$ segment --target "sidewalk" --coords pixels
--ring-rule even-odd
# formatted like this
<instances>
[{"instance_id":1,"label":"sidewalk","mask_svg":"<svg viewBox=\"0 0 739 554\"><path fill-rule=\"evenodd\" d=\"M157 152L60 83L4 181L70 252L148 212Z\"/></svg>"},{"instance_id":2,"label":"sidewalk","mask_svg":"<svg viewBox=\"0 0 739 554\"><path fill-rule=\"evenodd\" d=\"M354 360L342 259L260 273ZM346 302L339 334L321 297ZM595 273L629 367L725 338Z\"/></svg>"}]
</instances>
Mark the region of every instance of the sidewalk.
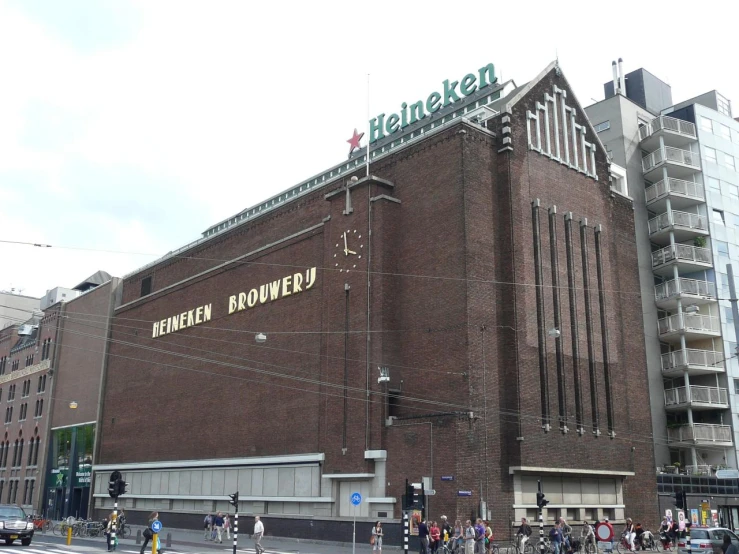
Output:
<instances>
[{"instance_id":1,"label":"sidewalk","mask_svg":"<svg viewBox=\"0 0 739 554\"><path fill-rule=\"evenodd\" d=\"M233 551L233 537L229 540L224 533L222 544L206 541L202 530L176 529L164 528L160 537L164 551L191 554L225 554ZM266 536L260 541L267 554L352 554L352 544L329 541L285 538ZM87 550L106 551L106 541L104 537L87 538L73 537L72 548L83 547ZM142 526L131 526L132 534L131 538L119 539L117 551L129 553L140 551L141 543L136 543L137 532L144 530ZM254 544L249 533L240 533L238 539L238 552L254 553ZM44 542L48 539L55 543L64 543L63 537L37 532L34 537L34 542ZM357 541L356 552L360 554L372 554L371 546L367 543ZM394 545L383 545L383 550L399 551L401 547ZM166 546L167 534L171 532L171 547ZM151 541L146 549L150 551Z\"/></svg>"}]
</instances>

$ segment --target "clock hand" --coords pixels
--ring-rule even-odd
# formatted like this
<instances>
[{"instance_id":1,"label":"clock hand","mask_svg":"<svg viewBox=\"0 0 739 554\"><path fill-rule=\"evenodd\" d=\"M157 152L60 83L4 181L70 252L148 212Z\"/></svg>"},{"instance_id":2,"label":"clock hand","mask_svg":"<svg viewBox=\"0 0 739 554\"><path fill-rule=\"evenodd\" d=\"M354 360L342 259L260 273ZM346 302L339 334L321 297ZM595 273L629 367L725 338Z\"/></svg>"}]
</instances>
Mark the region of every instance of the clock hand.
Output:
<instances>
[{"instance_id":1,"label":"clock hand","mask_svg":"<svg viewBox=\"0 0 739 554\"><path fill-rule=\"evenodd\" d=\"M343 233L344 242L345 246L345 254L347 250L348 249L346 233Z\"/></svg>"},{"instance_id":2,"label":"clock hand","mask_svg":"<svg viewBox=\"0 0 739 554\"><path fill-rule=\"evenodd\" d=\"M357 253L354 251L348 250L347 248L346 253L348 254L352 254L356 255Z\"/></svg>"}]
</instances>

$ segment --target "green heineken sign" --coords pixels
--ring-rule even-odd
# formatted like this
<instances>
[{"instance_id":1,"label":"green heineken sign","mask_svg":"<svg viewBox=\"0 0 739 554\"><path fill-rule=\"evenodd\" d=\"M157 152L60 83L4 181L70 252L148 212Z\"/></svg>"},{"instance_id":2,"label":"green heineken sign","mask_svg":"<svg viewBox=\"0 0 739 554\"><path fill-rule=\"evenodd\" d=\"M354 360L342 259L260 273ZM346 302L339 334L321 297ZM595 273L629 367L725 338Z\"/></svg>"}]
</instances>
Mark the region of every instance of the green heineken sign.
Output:
<instances>
[{"instance_id":1,"label":"green heineken sign","mask_svg":"<svg viewBox=\"0 0 739 554\"><path fill-rule=\"evenodd\" d=\"M495 83L496 81L494 64L491 63L479 69L477 73L469 73L458 81L443 80L443 92L432 92L425 100L419 100L409 105L405 101L401 105L401 112L388 115L384 113L370 120L369 125L370 135L369 140L370 144L395 133L450 105L470 95L478 90Z\"/></svg>"}]
</instances>

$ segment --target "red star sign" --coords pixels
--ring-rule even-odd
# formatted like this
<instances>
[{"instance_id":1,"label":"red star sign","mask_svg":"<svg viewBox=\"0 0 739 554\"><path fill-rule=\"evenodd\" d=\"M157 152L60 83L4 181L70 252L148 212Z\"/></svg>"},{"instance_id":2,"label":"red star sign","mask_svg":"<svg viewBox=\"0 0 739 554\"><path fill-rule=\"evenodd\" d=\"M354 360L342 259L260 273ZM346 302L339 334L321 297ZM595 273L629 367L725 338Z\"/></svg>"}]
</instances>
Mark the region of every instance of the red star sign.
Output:
<instances>
[{"instance_id":1,"label":"red star sign","mask_svg":"<svg viewBox=\"0 0 739 554\"><path fill-rule=\"evenodd\" d=\"M350 144L350 148L349 157L356 150L361 149L360 142L364 135L364 133L358 133L356 127L353 132L353 136L346 141Z\"/></svg>"}]
</instances>

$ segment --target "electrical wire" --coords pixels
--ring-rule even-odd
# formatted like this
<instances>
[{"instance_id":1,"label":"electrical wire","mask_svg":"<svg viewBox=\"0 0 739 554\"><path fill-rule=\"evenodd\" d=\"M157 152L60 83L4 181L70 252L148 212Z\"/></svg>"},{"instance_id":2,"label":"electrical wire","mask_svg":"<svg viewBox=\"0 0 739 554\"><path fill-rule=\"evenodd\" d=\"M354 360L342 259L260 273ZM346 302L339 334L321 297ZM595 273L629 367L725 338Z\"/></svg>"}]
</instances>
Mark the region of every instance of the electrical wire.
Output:
<instances>
[{"instance_id":1,"label":"electrical wire","mask_svg":"<svg viewBox=\"0 0 739 554\"><path fill-rule=\"evenodd\" d=\"M366 271L368 275L419 279L428 280L438 280L462 283L487 284L509 286L555 288L552 284L544 284L538 285L534 283L501 281L493 279L487 279L405 273L374 271ZM254 265L295 269L305 269L305 265L281 264L270 262L259 262L247 260L223 259L181 255L172 255L165 260L161 260L163 263L171 259L195 260L225 263L231 263L235 266ZM35 247L54 248L74 250L86 250L94 252L104 252L129 255L140 255L155 256L151 254L112 250L100 250L35 243L23 241L12 241L0 239L0 243L23 245ZM625 291L610 289L603 289L603 292L631 296L642 296L639 291ZM340 272L334 267L315 266L317 270L332 272ZM575 290L589 290L599 291L598 287L575 287ZM562 286L556 288L569 290L568 286ZM216 269L212 267L204 271Z\"/></svg>"},{"instance_id":2,"label":"electrical wire","mask_svg":"<svg viewBox=\"0 0 739 554\"><path fill-rule=\"evenodd\" d=\"M136 358L108 352L110 356L158 365L165 367L218 377L233 379L245 382L256 383L253 379L210 371L194 369L149 359ZM664 438L658 437L653 434L639 434L615 426L616 437L608 440L620 440L670 446L675 444ZM369 391L376 399L364 398L365 389L357 387L349 387L350 391L359 394L351 397L351 401L371 402L375 404L382 404L390 394L377 391ZM469 410L457 404L407 396L401 396L406 401L436 406L446 410L454 408L463 412ZM541 414L521 411L517 412L498 409L496 412L501 418L508 417L527 419L539 426ZM333 393L325 391L314 391L272 382L268 383L256 382L260 384L343 399L343 393ZM243 369L294 380L294 376L261 371L256 368L251 368L230 364L220 364L232 368ZM327 383L314 380L309 380L318 386L325 386L336 389L343 389L343 385ZM93 338L106 339L102 336L83 333L65 329L66 332ZM64 344L64 348L70 348L100 354L104 352ZM217 364L221 363L217 361L182 355L187 359L202 360ZM725 447L714 447L701 445L701 449L722 451ZM125 345L147 349L141 345L124 341L116 341ZM410 411L421 411L425 408L410 406L403 406ZM550 437L557 432L543 433L541 441L551 440L543 437ZM487 424L498 426L500 422ZM150 349L158 352L163 349ZM426 413L430 418L434 415Z\"/></svg>"}]
</instances>

